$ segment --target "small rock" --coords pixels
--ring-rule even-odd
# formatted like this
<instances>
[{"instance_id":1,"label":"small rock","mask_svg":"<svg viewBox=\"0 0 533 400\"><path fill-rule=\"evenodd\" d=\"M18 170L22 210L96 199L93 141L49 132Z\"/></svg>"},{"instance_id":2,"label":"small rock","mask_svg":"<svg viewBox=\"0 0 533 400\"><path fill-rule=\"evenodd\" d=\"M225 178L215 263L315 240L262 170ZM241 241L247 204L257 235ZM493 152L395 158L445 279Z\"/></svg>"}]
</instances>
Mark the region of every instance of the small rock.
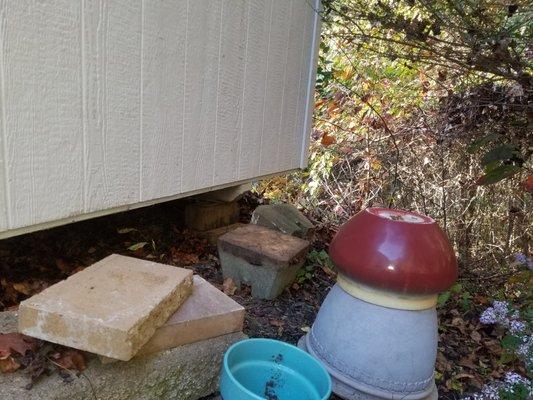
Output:
<instances>
[{"instance_id":1,"label":"small rock","mask_svg":"<svg viewBox=\"0 0 533 400\"><path fill-rule=\"evenodd\" d=\"M310 240L314 232L314 226L297 208L290 204L274 204L272 205L263 205L256 208L252 214L251 223L280 231L282 233Z\"/></svg>"}]
</instances>

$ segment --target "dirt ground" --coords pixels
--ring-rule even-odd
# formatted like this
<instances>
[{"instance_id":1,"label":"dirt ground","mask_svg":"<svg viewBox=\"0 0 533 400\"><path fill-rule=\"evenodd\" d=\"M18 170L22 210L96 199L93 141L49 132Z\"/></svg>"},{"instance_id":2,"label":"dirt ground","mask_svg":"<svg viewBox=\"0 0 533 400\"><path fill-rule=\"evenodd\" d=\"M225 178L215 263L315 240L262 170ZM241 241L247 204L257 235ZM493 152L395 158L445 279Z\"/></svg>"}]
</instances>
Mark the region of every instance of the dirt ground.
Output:
<instances>
[{"instance_id":1,"label":"dirt ground","mask_svg":"<svg viewBox=\"0 0 533 400\"><path fill-rule=\"evenodd\" d=\"M190 268L198 274L222 289L223 281L215 247L210 245L196 234L183 226L183 201L173 201L168 203L104 217L0 241L0 310L14 308L22 300L113 253L117 253ZM496 379L504 374L504 369L496 362L502 353L498 341L500 333L491 328L481 327L477 321L480 308L487 300L473 298L468 310L462 310L453 303L440 310L440 343L437 364L437 381L441 399L460 399L460 393L479 388L487 378ZM251 337L264 337L278 339L295 344L311 325L322 301L335 280L331 273L317 266L314 270L312 278L288 288L283 294L273 301L253 299L247 286L237 291L231 296L246 308L244 332ZM241 201L241 222L248 222L251 212L261 200L248 194ZM317 250L326 249L333 232L323 229L318 229L313 248Z\"/></svg>"}]
</instances>

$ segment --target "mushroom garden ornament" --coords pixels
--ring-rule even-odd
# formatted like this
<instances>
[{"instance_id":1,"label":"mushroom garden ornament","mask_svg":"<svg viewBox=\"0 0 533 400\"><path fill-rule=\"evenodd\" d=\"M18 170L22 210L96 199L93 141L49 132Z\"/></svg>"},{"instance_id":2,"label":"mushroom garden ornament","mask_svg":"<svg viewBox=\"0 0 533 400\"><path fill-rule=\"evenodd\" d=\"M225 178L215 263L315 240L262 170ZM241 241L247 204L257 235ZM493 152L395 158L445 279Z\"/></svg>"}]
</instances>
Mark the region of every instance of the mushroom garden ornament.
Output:
<instances>
[{"instance_id":1,"label":"mushroom garden ornament","mask_svg":"<svg viewBox=\"0 0 533 400\"><path fill-rule=\"evenodd\" d=\"M457 261L452 247L445 234L433 219L414 212L381 208L369 208L356 215L341 227L331 243L329 253L339 272L337 282L325 299L309 333L300 340L300 346L325 364L333 379L333 391L345 400L395 399L414 400L438 399L434 379L434 369L437 351L437 321L436 306L438 293L447 290L457 278Z\"/></svg>"}]
</instances>

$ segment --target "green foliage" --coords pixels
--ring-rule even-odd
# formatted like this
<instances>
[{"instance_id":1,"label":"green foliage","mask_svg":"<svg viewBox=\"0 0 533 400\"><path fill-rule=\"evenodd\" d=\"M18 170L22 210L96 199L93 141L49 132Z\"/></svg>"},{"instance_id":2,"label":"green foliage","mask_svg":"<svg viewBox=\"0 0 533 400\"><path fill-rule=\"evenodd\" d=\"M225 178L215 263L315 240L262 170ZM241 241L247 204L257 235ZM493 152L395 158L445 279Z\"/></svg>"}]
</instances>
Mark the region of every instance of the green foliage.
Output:
<instances>
[{"instance_id":1,"label":"green foliage","mask_svg":"<svg viewBox=\"0 0 533 400\"><path fill-rule=\"evenodd\" d=\"M306 263L298 272L296 278L296 283L302 283L309 280L313 279L315 272L317 267L323 268L334 269L334 265L328 254L325 250L317 251L318 250L313 250L308 253Z\"/></svg>"},{"instance_id":2,"label":"green foliage","mask_svg":"<svg viewBox=\"0 0 533 400\"><path fill-rule=\"evenodd\" d=\"M298 283L304 283L304 282L312 279L314 275L315 271L315 266L313 265L307 265L303 267L297 272L296 281Z\"/></svg>"},{"instance_id":3,"label":"green foliage","mask_svg":"<svg viewBox=\"0 0 533 400\"><path fill-rule=\"evenodd\" d=\"M317 265L321 267L326 267L332 270L335 269L333 262L329 256L329 254L324 250L319 251L313 250L308 254L307 258L308 262L314 265Z\"/></svg>"},{"instance_id":4,"label":"green foliage","mask_svg":"<svg viewBox=\"0 0 533 400\"><path fill-rule=\"evenodd\" d=\"M529 390L524 383L518 383L513 385L511 386L513 387L500 389L499 394L500 400L529 400Z\"/></svg>"},{"instance_id":5,"label":"green foliage","mask_svg":"<svg viewBox=\"0 0 533 400\"><path fill-rule=\"evenodd\" d=\"M532 61L528 55L528 48L533 32L531 21L533 17L533 5L527 0L516 1L511 5L496 0L438 1L412 0L329 0L325 2L326 12L326 21L342 26L343 37L350 39L369 52L383 55L393 60L400 59L453 69L462 73L486 73L512 80L531 86Z\"/></svg>"},{"instance_id":6,"label":"green foliage","mask_svg":"<svg viewBox=\"0 0 533 400\"><path fill-rule=\"evenodd\" d=\"M437 301L437 307L441 308L449 302L449 300L453 298L464 312L468 311L471 307L471 300L472 296L470 292L459 283L455 283L449 290L439 294Z\"/></svg>"}]
</instances>

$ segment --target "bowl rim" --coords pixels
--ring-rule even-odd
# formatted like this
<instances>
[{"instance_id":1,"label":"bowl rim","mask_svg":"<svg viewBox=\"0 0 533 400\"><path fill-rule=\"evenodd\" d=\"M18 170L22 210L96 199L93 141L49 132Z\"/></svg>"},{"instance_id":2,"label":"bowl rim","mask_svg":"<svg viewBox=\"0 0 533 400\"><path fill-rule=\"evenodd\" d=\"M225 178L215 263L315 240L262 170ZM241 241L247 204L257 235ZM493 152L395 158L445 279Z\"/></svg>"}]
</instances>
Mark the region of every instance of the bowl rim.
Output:
<instances>
[{"instance_id":1,"label":"bowl rim","mask_svg":"<svg viewBox=\"0 0 533 400\"><path fill-rule=\"evenodd\" d=\"M311 355L298 347L288 343L279 340L266 338L247 338L239 341L230 346L226 351L223 358L223 368L227 376L232 382L234 384L245 393L249 395L255 400L265 400L265 398L257 395L246 388L233 376L229 367L228 360L229 356L234 349L248 343L273 343L300 353L316 366L322 371L327 380L327 387L326 389L327 393L320 400L327 400L331 396L332 390L332 380L330 374L322 363Z\"/></svg>"}]
</instances>

